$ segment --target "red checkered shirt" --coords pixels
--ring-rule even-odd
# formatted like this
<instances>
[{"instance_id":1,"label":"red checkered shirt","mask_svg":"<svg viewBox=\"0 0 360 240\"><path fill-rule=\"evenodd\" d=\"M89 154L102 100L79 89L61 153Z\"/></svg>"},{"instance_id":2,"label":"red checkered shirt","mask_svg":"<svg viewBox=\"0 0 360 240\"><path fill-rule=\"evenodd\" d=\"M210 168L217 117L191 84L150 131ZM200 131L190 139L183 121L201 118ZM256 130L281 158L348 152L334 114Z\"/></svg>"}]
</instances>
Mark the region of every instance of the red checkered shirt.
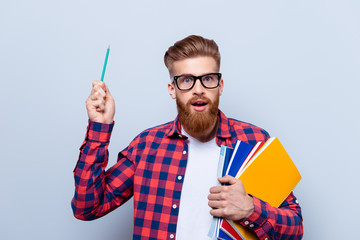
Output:
<instances>
[{"instance_id":1,"label":"red checkered shirt","mask_svg":"<svg viewBox=\"0 0 360 240\"><path fill-rule=\"evenodd\" d=\"M92 220L100 217L112 211L134 196L134 226L133 239L174 239L176 235L176 226L178 218L179 208L173 208L173 205L180 206L180 197L188 156L187 136L182 135L179 121L177 117L174 121L143 131L124 150L119 153L117 163L105 172L108 160L108 146L113 124L103 124L90 121L87 130L86 138L80 149L80 157L74 170L75 186L75 192L72 202L72 208L76 218L84 220ZM279 208L273 207L253 196L255 209L252 215L240 221L241 224L252 229L260 239L301 239L303 231L301 209L292 192ZM223 113L219 110L220 122L216 138L217 145L235 146L236 140L241 140L253 145L258 141L266 141L270 135L264 130L253 125L226 117Z\"/></svg>"}]
</instances>

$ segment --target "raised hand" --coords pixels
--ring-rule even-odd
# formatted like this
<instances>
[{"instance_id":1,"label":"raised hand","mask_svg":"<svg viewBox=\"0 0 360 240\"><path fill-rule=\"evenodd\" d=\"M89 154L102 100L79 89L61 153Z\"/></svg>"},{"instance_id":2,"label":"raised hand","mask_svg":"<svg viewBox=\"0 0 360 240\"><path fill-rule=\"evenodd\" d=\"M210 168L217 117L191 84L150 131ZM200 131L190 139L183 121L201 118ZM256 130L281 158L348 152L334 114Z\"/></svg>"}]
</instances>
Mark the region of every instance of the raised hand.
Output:
<instances>
[{"instance_id":1,"label":"raised hand","mask_svg":"<svg viewBox=\"0 0 360 240\"><path fill-rule=\"evenodd\" d=\"M89 119L92 121L109 124L113 122L115 111L115 103L113 98L110 93L110 92L105 83L101 81L96 80L92 82L93 87L89 96L86 101L86 106L88 114Z\"/></svg>"}]
</instances>

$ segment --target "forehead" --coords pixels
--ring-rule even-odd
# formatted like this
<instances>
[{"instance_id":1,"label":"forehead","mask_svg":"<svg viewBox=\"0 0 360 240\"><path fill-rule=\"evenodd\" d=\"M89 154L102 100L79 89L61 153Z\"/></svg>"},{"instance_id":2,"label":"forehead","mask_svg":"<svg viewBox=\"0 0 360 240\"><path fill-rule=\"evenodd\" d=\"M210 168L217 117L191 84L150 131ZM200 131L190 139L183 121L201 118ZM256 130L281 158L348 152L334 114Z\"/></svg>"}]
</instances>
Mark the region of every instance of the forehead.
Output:
<instances>
[{"instance_id":1,"label":"forehead","mask_svg":"<svg viewBox=\"0 0 360 240\"><path fill-rule=\"evenodd\" d=\"M172 72L173 76L175 76L185 74L189 74L199 76L197 75L202 75L207 73L211 73L218 72L218 68L215 60L213 57L205 56L200 56L198 57L188 58L181 60L173 62L172 68Z\"/></svg>"}]
</instances>

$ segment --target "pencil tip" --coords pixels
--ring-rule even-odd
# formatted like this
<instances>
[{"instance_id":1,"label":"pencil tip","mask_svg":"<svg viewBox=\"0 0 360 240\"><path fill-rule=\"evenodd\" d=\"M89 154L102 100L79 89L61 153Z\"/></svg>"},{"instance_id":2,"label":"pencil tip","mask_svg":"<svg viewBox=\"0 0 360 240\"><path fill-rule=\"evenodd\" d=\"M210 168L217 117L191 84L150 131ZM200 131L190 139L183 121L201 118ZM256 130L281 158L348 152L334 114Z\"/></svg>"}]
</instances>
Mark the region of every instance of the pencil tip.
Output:
<instances>
[{"instance_id":1,"label":"pencil tip","mask_svg":"<svg viewBox=\"0 0 360 240\"><path fill-rule=\"evenodd\" d=\"M110 45L108 45L108 49L110 49Z\"/></svg>"}]
</instances>

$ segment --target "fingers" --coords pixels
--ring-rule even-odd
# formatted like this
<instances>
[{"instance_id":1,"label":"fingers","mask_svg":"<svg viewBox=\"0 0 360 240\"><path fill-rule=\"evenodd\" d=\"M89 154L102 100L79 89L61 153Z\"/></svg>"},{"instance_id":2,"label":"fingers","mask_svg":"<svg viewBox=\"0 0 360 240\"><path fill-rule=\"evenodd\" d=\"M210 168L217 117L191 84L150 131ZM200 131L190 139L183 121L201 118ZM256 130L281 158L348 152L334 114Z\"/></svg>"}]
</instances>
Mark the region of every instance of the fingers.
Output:
<instances>
[{"instance_id":1,"label":"fingers","mask_svg":"<svg viewBox=\"0 0 360 240\"><path fill-rule=\"evenodd\" d=\"M226 176L218 178L218 180L221 184L230 183L228 184L232 185L238 182L239 180L229 175L226 175Z\"/></svg>"},{"instance_id":2,"label":"fingers","mask_svg":"<svg viewBox=\"0 0 360 240\"><path fill-rule=\"evenodd\" d=\"M212 216L219 217L224 217L228 219L234 220L238 220L243 218L249 215L253 210L253 202L252 198L248 196L244 188L242 181L231 176L227 175L227 176L219 178L218 179L220 183L226 185L217 186L210 188L210 193L208 196L208 204L212 209L210 212Z\"/></svg>"},{"instance_id":3,"label":"fingers","mask_svg":"<svg viewBox=\"0 0 360 240\"><path fill-rule=\"evenodd\" d=\"M106 85L103 82L95 80L92 85L93 85L92 92L91 90L91 95L92 99L96 99L97 96L97 98L100 97L104 97L106 96L106 92L105 92L107 89Z\"/></svg>"},{"instance_id":4,"label":"fingers","mask_svg":"<svg viewBox=\"0 0 360 240\"><path fill-rule=\"evenodd\" d=\"M88 104L92 106L91 107L96 109L96 111L103 111L105 107L105 103L106 93L107 88L105 84L106 83L104 83L100 81L93 81L93 86L92 90L88 99Z\"/></svg>"},{"instance_id":5,"label":"fingers","mask_svg":"<svg viewBox=\"0 0 360 240\"><path fill-rule=\"evenodd\" d=\"M230 218L231 211L230 207L229 202L225 200L221 200L217 201L218 200L214 200L208 202L209 207L211 207L210 214L213 216L217 217L221 217Z\"/></svg>"},{"instance_id":6,"label":"fingers","mask_svg":"<svg viewBox=\"0 0 360 240\"><path fill-rule=\"evenodd\" d=\"M90 97L86 100L86 106L88 110L88 111L92 109L96 110L98 112L104 111L105 107L105 100L103 98L97 99L92 100Z\"/></svg>"},{"instance_id":7,"label":"fingers","mask_svg":"<svg viewBox=\"0 0 360 240\"><path fill-rule=\"evenodd\" d=\"M110 92L106 84L104 82L104 87L103 88L106 94L106 95L110 95L111 96Z\"/></svg>"},{"instance_id":8,"label":"fingers","mask_svg":"<svg viewBox=\"0 0 360 240\"><path fill-rule=\"evenodd\" d=\"M226 207L226 203L223 201L217 201L213 200L215 201L210 201L209 200L208 205L213 209L225 208Z\"/></svg>"},{"instance_id":9,"label":"fingers","mask_svg":"<svg viewBox=\"0 0 360 240\"><path fill-rule=\"evenodd\" d=\"M93 87L89 96L86 101L86 105L88 116L91 121L109 124L113 123L113 120L115 112L115 102L108 89L105 83L101 81L96 80L91 83Z\"/></svg>"},{"instance_id":10,"label":"fingers","mask_svg":"<svg viewBox=\"0 0 360 240\"><path fill-rule=\"evenodd\" d=\"M91 100L93 100L104 99L106 95L104 90L101 88L97 86L96 87L92 89L92 91L90 95Z\"/></svg>"},{"instance_id":11,"label":"fingers","mask_svg":"<svg viewBox=\"0 0 360 240\"><path fill-rule=\"evenodd\" d=\"M226 175L226 176L218 178L218 181L222 184L230 183L228 184L232 185L241 180L239 180L229 175ZM210 188L210 193L218 193L222 191L226 191L228 190L228 186L224 186L225 185L221 186L217 186Z\"/></svg>"},{"instance_id":12,"label":"fingers","mask_svg":"<svg viewBox=\"0 0 360 240\"><path fill-rule=\"evenodd\" d=\"M227 210L222 208L218 209L212 209L210 212L211 215L215 217L223 217L228 215L227 212Z\"/></svg>"},{"instance_id":13,"label":"fingers","mask_svg":"<svg viewBox=\"0 0 360 240\"><path fill-rule=\"evenodd\" d=\"M220 193L222 191L222 187L224 186L215 186L210 188L210 193Z\"/></svg>"},{"instance_id":14,"label":"fingers","mask_svg":"<svg viewBox=\"0 0 360 240\"><path fill-rule=\"evenodd\" d=\"M101 88L104 92L105 93L107 94L105 95L110 94L110 92L106 84L104 84L106 83L98 80L95 80L92 82L93 88L99 89Z\"/></svg>"},{"instance_id":15,"label":"fingers","mask_svg":"<svg viewBox=\"0 0 360 240\"><path fill-rule=\"evenodd\" d=\"M104 82L103 82L96 80L92 82L93 87L89 96L86 102L86 103L88 110L88 111L92 109L96 111L97 112L104 112L105 110L107 94L106 92L108 92L108 94L110 94L107 87ZM108 98L112 98L111 94Z\"/></svg>"},{"instance_id":16,"label":"fingers","mask_svg":"<svg viewBox=\"0 0 360 240\"><path fill-rule=\"evenodd\" d=\"M208 200L211 201L215 201L224 200L226 199L225 195L226 197L225 193L220 192L218 193L212 193L208 195Z\"/></svg>"},{"instance_id":17,"label":"fingers","mask_svg":"<svg viewBox=\"0 0 360 240\"><path fill-rule=\"evenodd\" d=\"M93 88L96 86L100 86L100 87L104 89L102 90L106 90L106 84L103 82L98 80L94 80L92 83Z\"/></svg>"},{"instance_id":18,"label":"fingers","mask_svg":"<svg viewBox=\"0 0 360 240\"><path fill-rule=\"evenodd\" d=\"M101 112L105 110L105 100L103 99L98 99L100 100L93 101L92 104L96 109L97 112Z\"/></svg>"},{"instance_id":19,"label":"fingers","mask_svg":"<svg viewBox=\"0 0 360 240\"><path fill-rule=\"evenodd\" d=\"M92 91L90 95L91 100L96 100L100 98L104 98L106 102L111 101L113 101L113 99L112 95L111 95L109 90L105 83L97 80L93 81L93 87Z\"/></svg>"}]
</instances>

